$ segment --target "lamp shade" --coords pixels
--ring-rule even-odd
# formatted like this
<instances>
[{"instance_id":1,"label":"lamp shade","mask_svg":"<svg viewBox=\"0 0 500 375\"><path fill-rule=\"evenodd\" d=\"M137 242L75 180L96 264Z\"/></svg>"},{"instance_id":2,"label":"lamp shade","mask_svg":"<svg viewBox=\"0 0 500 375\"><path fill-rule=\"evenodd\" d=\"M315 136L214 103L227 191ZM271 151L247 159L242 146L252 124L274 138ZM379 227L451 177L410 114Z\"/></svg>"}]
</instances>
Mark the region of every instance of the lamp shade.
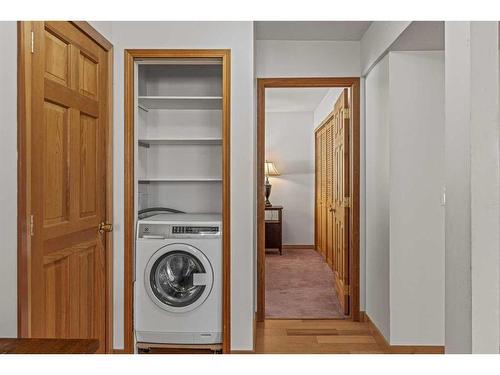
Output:
<instances>
[{"instance_id":1,"label":"lamp shade","mask_svg":"<svg viewBox=\"0 0 500 375\"><path fill-rule=\"evenodd\" d=\"M277 169L272 161L265 161L265 176L278 176L280 175Z\"/></svg>"}]
</instances>

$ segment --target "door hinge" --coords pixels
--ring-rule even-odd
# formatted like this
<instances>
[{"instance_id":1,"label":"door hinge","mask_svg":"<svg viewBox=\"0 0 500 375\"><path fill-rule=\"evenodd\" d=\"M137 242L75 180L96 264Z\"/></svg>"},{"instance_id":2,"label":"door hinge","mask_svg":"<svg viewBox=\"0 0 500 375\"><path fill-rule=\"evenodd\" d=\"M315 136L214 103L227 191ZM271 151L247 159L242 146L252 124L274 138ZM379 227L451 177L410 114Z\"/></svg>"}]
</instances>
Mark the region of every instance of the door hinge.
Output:
<instances>
[{"instance_id":1,"label":"door hinge","mask_svg":"<svg viewBox=\"0 0 500 375\"><path fill-rule=\"evenodd\" d=\"M349 197L345 197L343 201L343 204L342 204L344 208L350 208L351 206L351 198Z\"/></svg>"},{"instance_id":2,"label":"door hinge","mask_svg":"<svg viewBox=\"0 0 500 375\"><path fill-rule=\"evenodd\" d=\"M30 236L34 236L34 215L30 215L30 225L29 223L30 229Z\"/></svg>"},{"instance_id":3,"label":"door hinge","mask_svg":"<svg viewBox=\"0 0 500 375\"><path fill-rule=\"evenodd\" d=\"M348 108L345 108L342 110L343 114L343 118L346 119L350 119L350 112Z\"/></svg>"},{"instance_id":4,"label":"door hinge","mask_svg":"<svg viewBox=\"0 0 500 375\"><path fill-rule=\"evenodd\" d=\"M31 52L33 55L34 51L34 33L35 32L31 31Z\"/></svg>"}]
</instances>

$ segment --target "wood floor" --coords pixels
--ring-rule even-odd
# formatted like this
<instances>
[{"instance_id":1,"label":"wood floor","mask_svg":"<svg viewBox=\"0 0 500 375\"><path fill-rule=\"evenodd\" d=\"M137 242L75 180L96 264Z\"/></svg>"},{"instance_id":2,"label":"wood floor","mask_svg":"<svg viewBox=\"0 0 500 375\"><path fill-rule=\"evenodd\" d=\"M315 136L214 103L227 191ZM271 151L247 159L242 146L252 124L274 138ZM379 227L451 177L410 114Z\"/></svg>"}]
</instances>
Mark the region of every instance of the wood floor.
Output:
<instances>
[{"instance_id":1,"label":"wood floor","mask_svg":"<svg viewBox=\"0 0 500 375\"><path fill-rule=\"evenodd\" d=\"M388 353L382 343L378 343L376 338L371 332L367 322L353 322L349 320L269 320L257 323L256 353L283 353L298 354L327 353L349 354L353 353L362 354Z\"/></svg>"},{"instance_id":2,"label":"wood floor","mask_svg":"<svg viewBox=\"0 0 500 375\"><path fill-rule=\"evenodd\" d=\"M355 322L348 320L300 320L270 319L257 323L255 353L293 354L422 354L444 354L444 346L390 346L368 317L365 322Z\"/></svg>"}]
</instances>

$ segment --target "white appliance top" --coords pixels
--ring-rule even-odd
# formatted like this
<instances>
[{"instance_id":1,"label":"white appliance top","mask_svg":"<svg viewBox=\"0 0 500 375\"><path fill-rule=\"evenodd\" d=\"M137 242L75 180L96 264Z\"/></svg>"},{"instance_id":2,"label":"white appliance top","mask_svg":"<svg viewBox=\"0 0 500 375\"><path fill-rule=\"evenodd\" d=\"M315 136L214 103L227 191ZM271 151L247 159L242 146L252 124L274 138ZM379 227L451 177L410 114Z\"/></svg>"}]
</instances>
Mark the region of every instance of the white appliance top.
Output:
<instances>
[{"instance_id":1,"label":"white appliance top","mask_svg":"<svg viewBox=\"0 0 500 375\"><path fill-rule=\"evenodd\" d=\"M203 213L199 214L183 213L171 213L169 214L160 214L154 215L144 219L138 221L138 223L143 224L178 224L183 225L192 224L196 225L203 224L221 225L222 219L221 214L207 214Z\"/></svg>"}]
</instances>

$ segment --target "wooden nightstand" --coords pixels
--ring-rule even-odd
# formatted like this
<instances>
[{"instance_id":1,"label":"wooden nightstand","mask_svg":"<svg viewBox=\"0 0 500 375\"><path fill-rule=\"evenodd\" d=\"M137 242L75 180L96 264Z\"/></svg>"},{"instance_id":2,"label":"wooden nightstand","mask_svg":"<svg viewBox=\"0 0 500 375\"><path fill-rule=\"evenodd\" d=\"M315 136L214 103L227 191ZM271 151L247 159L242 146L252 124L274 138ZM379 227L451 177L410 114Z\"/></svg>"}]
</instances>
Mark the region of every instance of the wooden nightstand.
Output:
<instances>
[{"instance_id":1,"label":"wooden nightstand","mask_svg":"<svg viewBox=\"0 0 500 375\"><path fill-rule=\"evenodd\" d=\"M265 249L278 249L281 256L282 254L282 225L283 213L282 215L283 207L281 206L269 206L265 208Z\"/></svg>"}]
</instances>

